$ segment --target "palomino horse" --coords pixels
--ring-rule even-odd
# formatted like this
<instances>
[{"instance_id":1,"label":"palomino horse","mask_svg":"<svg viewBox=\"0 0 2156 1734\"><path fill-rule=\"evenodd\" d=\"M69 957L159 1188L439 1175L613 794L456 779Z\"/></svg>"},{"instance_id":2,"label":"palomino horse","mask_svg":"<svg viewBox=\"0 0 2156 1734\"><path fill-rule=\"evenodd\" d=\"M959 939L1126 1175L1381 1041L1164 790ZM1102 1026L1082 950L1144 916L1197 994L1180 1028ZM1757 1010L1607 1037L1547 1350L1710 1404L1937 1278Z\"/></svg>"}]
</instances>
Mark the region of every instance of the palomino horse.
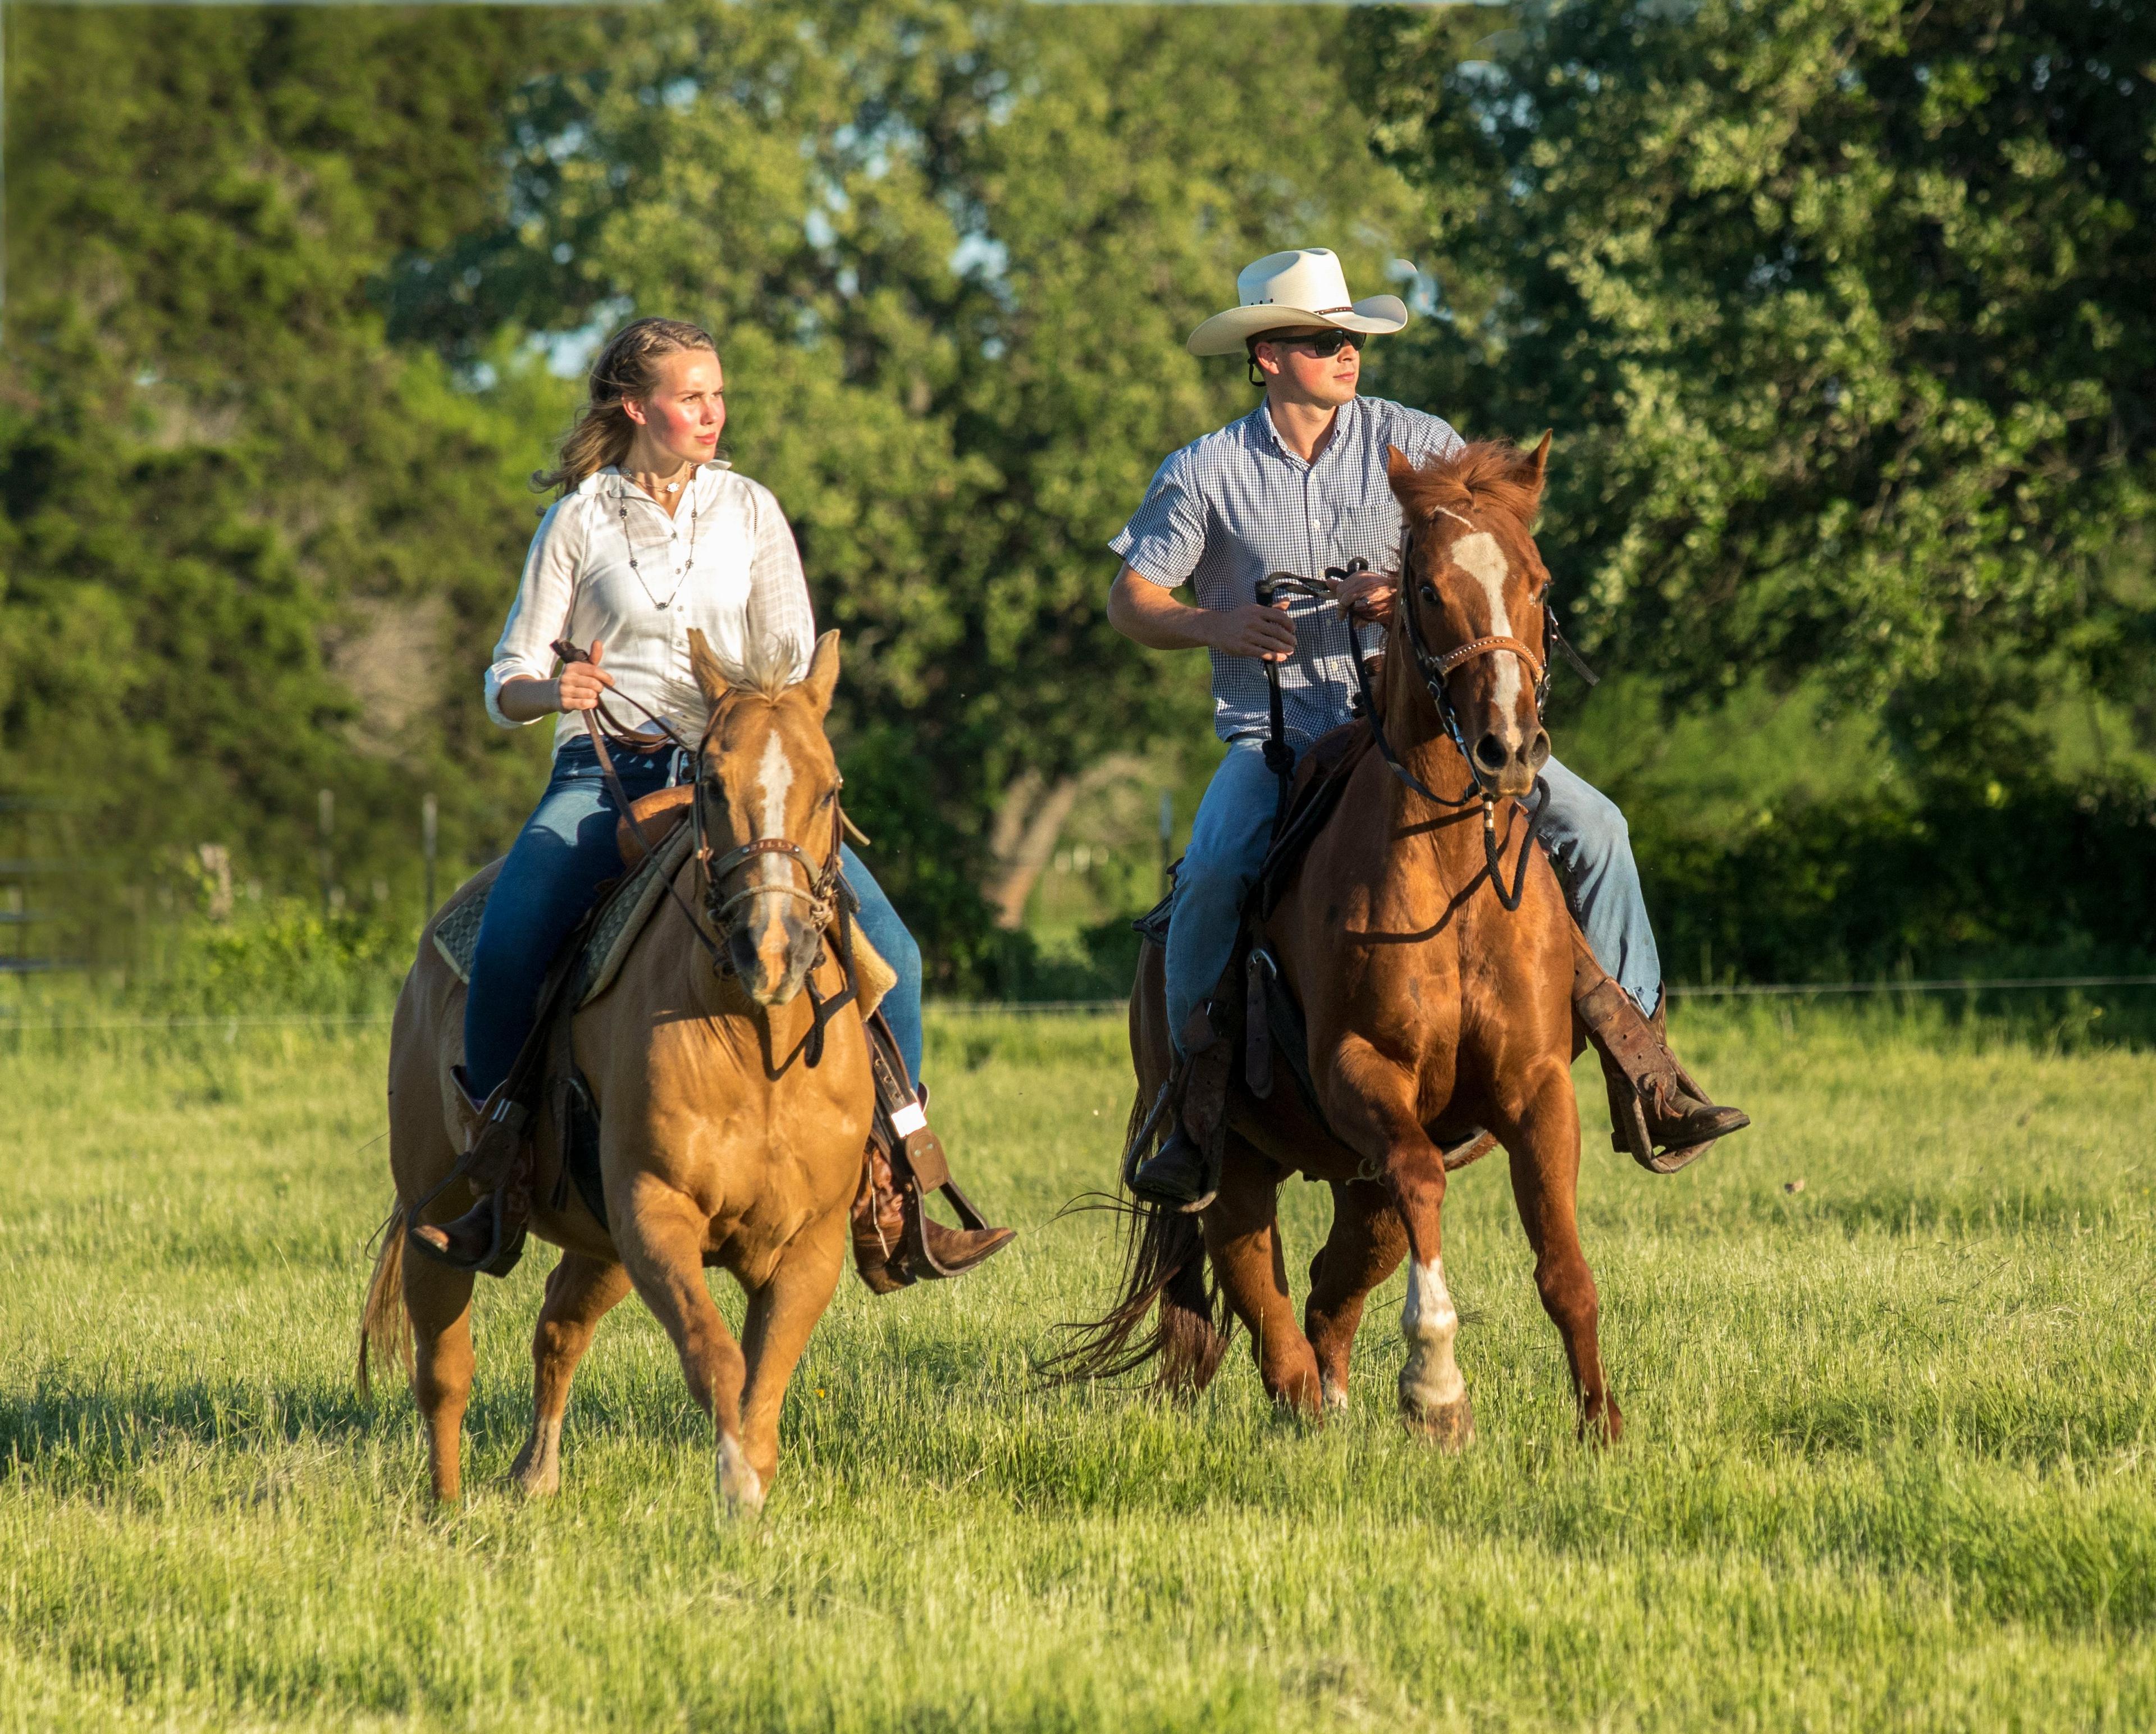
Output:
<instances>
[{"instance_id":1,"label":"palomino horse","mask_svg":"<svg viewBox=\"0 0 2156 1734\"><path fill-rule=\"evenodd\" d=\"M788 1382L839 1279L874 1100L866 1038L857 1008L830 1019L819 1064L803 1064L802 1049L817 1020L805 980L828 998L841 991L840 968L823 943L822 907L836 874L839 777L823 726L839 674L838 634L820 639L805 679L788 685L792 650L778 644L752 649L759 665L727 674L693 630L691 664L712 713L701 749L694 798L707 840L604 995L574 1016L572 1051L601 1110L601 1161L610 1234L567 1187L561 1208L551 1207L550 1159L542 1154L530 1229L563 1250L548 1280L534 1342L535 1407L531 1433L512 1474L527 1493L558 1489L560 1434L572 1378L602 1316L634 1288L671 1336L693 1397L716 1424L718 1487L730 1506L760 1506L777 1470L778 1415ZM461 1426L474 1372L470 1315L474 1276L403 1253L407 1213L454 1168L470 1127L449 1067L461 1059L464 988L431 941L431 928L401 993L392 1031L390 1162L398 1198L367 1296L365 1336L381 1351L416 1336L413 1382L428 1431L433 1489L440 1500L458 1495ZM706 1288L705 1266L729 1270L748 1295L744 1342L737 1346ZM459 1184L428 1211L438 1221L466 1208L470 1190ZM703 943L686 930L696 908ZM542 1123L541 1152L557 1142Z\"/></svg>"},{"instance_id":2,"label":"palomino horse","mask_svg":"<svg viewBox=\"0 0 2156 1734\"><path fill-rule=\"evenodd\" d=\"M1123 1295L1060 1363L1081 1376L1127 1371L1158 1357L1163 1386L1201 1389L1215 1370L1232 1324L1216 1321L1204 1280L1209 1259L1231 1313L1251 1331L1263 1383L1276 1400L1309 1413L1345 1404L1350 1351L1368 1294L1412 1258L1402 1329L1409 1351L1398 1384L1404 1418L1435 1440L1457 1446L1472 1436L1472 1412L1454 1348L1458 1322L1440 1250L1446 1171L1487 1149L1484 1129L1508 1151L1515 1200L1536 1257L1536 1283L1570 1360L1582 1434L1614 1439L1622 1419L1605 1387L1598 1344L1598 1299L1574 1219L1580 1126L1571 1080L1573 927L1560 888L1520 810L1550 752L1539 714L1548 576L1530 533L1543 490L1548 439L1530 455L1502 443L1478 444L1416 469L1394 450L1388 470L1409 531L1378 707L1399 767L1368 751L1264 927L1265 944L1306 1013L1308 1064L1322 1126L1284 1076L1260 1101L1239 1080L1230 1092L1219 1192L1198 1218L1141 1205ZM1334 1223L1312 1265L1304 1334L1292 1314L1276 1212L1279 1184L1296 1171L1331 1183ZM1160 950L1148 946L1131 1009L1137 1137L1171 1070ZM1157 1328L1133 1348L1130 1342L1157 1301ZM1491 810L1502 814L1494 851L1482 833Z\"/></svg>"}]
</instances>

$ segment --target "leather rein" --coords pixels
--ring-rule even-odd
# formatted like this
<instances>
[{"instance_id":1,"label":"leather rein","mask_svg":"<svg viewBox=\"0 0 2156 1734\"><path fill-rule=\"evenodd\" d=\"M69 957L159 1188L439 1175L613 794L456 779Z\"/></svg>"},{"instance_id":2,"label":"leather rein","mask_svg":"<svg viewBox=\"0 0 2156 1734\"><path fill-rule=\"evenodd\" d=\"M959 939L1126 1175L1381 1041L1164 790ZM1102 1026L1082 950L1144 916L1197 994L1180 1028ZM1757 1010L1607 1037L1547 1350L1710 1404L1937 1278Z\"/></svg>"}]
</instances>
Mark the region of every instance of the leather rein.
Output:
<instances>
[{"instance_id":1,"label":"leather rein","mask_svg":"<svg viewBox=\"0 0 2156 1734\"><path fill-rule=\"evenodd\" d=\"M1542 716L1550 680L1549 650L1559 650L1591 688L1598 677L1565 639L1549 601L1548 582L1534 599L1544 613L1544 647L1540 655L1517 637L1488 634L1433 654L1422 633L1417 598L1435 607L1438 599L1433 584L1414 573L1415 534L1410 524L1404 531L1400 563L1399 608L1403 632L1423 683L1469 772L1470 782L1459 798L1444 796L1428 787L1404 762L1388 738L1363 661L1351 644L1350 659L1356 674L1359 705L1386 766L1405 787L1437 807L1455 809L1481 804L1486 864L1493 890L1508 914L1520 908L1532 844L1551 797L1547 782L1537 774L1517 870L1507 889L1495 818L1498 797L1486 786L1466 742L1449 689L1449 678L1459 669L1485 656L1504 654L1518 657L1532 675L1537 720ZM1283 572L1271 574L1258 586L1262 603L1286 587L1322 598L1332 593L1326 587ZM1358 557L1344 567L1326 568L1324 577L1336 583L1369 569L1368 561ZM1267 664L1273 687L1275 736L1281 735L1276 673Z\"/></svg>"},{"instance_id":2,"label":"leather rein","mask_svg":"<svg viewBox=\"0 0 2156 1734\"><path fill-rule=\"evenodd\" d=\"M814 1013L811 1029L778 1070L782 1074L803 1053L811 1070L821 1062L829 1021L858 997L851 916L856 905L842 878L842 850L845 826L841 803L834 798L831 846L820 868L801 845L785 837L760 838L735 848L715 861L704 829L705 754L716 721L716 711L692 749L666 720L625 693L615 695L657 726L664 741L692 758L695 765L690 805L696 860L704 880L704 915L720 936L715 941L668 875L660 877L718 976L732 977L736 972L724 949L737 907L759 895L783 895L809 904L809 926L822 938L836 924L844 985L839 993L826 998L815 988L813 964L803 981ZM627 751L646 752L652 741L624 726L601 700L583 716L606 785L648 859L655 859L659 850L638 819L608 749L608 742ZM789 877L783 883L752 884L722 898L726 880L754 862L773 855L798 865L808 881L805 886ZM564 664L589 662L588 654L565 638L551 646Z\"/></svg>"}]
</instances>

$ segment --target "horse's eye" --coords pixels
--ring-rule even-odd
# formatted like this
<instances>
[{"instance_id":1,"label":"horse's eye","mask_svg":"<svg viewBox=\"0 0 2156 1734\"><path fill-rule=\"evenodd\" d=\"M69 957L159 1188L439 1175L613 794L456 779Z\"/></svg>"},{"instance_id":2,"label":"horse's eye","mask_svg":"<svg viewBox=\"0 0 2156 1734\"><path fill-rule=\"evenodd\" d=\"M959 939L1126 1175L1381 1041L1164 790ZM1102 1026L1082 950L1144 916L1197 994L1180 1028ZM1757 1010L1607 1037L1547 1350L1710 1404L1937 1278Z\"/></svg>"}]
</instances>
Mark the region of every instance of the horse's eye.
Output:
<instances>
[{"instance_id":1,"label":"horse's eye","mask_svg":"<svg viewBox=\"0 0 2156 1734\"><path fill-rule=\"evenodd\" d=\"M1428 583L1424 583L1419 587L1419 595L1427 603L1435 607L1438 602L1438 598L1433 586Z\"/></svg>"}]
</instances>

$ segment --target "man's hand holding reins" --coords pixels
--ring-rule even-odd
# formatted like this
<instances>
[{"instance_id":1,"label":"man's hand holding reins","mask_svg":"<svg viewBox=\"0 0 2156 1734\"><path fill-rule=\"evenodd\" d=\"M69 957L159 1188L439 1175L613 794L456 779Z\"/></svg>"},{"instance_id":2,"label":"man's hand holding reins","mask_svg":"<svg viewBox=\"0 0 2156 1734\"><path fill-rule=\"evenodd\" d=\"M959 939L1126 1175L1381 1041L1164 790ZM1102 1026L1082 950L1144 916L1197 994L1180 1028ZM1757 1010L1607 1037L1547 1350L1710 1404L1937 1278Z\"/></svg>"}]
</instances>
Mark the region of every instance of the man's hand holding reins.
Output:
<instances>
[{"instance_id":1,"label":"man's hand holding reins","mask_svg":"<svg viewBox=\"0 0 2156 1734\"><path fill-rule=\"evenodd\" d=\"M1225 610L1204 611L1212 646L1229 654L1255 657L1278 663L1293 654L1296 643L1296 628L1284 598L1270 606L1255 603Z\"/></svg>"},{"instance_id":2,"label":"man's hand holding reins","mask_svg":"<svg viewBox=\"0 0 2156 1734\"><path fill-rule=\"evenodd\" d=\"M1167 586L1153 582L1126 565L1116 580L1109 598L1109 623L1119 632L1147 648L1162 649L1206 648L1278 663L1295 652L1297 638L1284 599L1272 607L1254 603L1219 610L1193 607L1178 600Z\"/></svg>"},{"instance_id":3,"label":"man's hand holding reins","mask_svg":"<svg viewBox=\"0 0 2156 1734\"><path fill-rule=\"evenodd\" d=\"M1364 570L1333 582L1334 598L1343 617L1364 619L1381 625L1390 625L1396 594L1397 574Z\"/></svg>"}]
</instances>

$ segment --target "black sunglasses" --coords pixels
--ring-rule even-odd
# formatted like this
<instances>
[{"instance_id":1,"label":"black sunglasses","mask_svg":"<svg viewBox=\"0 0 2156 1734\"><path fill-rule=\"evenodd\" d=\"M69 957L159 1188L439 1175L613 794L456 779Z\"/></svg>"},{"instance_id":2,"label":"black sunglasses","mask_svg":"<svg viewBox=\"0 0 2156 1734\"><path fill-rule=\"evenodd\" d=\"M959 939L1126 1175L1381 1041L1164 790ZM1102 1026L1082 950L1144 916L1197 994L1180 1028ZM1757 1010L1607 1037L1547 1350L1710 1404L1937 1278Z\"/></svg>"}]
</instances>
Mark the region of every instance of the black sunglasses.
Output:
<instances>
[{"instance_id":1,"label":"black sunglasses","mask_svg":"<svg viewBox=\"0 0 2156 1734\"><path fill-rule=\"evenodd\" d=\"M1363 334L1349 331L1335 329L1320 335L1261 340L1304 349L1317 358L1330 358L1337 355L1343 347L1352 347L1358 351L1365 341Z\"/></svg>"}]
</instances>

